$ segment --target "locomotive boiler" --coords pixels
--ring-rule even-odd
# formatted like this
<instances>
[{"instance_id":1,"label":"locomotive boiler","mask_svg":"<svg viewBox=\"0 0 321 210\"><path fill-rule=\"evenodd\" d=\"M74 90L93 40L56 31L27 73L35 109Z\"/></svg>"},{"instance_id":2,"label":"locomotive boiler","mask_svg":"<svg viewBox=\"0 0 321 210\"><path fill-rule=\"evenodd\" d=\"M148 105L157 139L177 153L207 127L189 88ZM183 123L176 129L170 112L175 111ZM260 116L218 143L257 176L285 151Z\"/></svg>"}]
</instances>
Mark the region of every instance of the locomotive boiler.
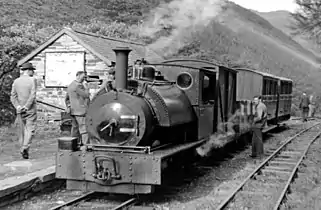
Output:
<instances>
[{"instance_id":1,"label":"locomotive boiler","mask_svg":"<svg viewBox=\"0 0 321 210\"><path fill-rule=\"evenodd\" d=\"M128 76L128 55L131 51L127 48L119 48L114 50L116 54L116 86L114 91L108 92L104 89L95 96L89 107L87 114L87 129L91 140L100 144L130 146L150 146L158 144L171 143L177 143L185 140L183 136L187 136L189 131L195 122L196 118L189 100L183 91L176 86L173 82L165 80L163 76L152 66L139 67L131 69L131 77Z\"/></svg>"}]
</instances>

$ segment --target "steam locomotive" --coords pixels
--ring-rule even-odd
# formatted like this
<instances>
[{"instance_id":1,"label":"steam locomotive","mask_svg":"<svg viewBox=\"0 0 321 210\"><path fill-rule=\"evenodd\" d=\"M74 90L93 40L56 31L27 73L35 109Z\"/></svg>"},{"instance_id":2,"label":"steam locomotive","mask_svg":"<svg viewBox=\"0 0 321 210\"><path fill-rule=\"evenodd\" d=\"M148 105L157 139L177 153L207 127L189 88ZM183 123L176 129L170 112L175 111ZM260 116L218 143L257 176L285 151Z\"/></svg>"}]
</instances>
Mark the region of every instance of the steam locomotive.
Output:
<instances>
[{"instance_id":1,"label":"steam locomotive","mask_svg":"<svg viewBox=\"0 0 321 210\"><path fill-rule=\"evenodd\" d=\"M186 59L170 60L155 64L148 64L128 67L128 56L131 50L127 48L118 48L114 50L116 54L116 89L107 93L103 88L91 101L86 118L87 129L91 143L81 148L77 145L78 139L70 137L63 137L58 140L58 149L56 161L56 177L67 181L67 189L129 194L148 194L154 191L155 186L162 184L163 174L173 160L182 160L186 162L195 149L205 143L211 136L217 132L220 124L225 124L237 109L241 116L249 117L254 114L254 108L251 101L254 95L262 95L268 110L268 125L275 125L290 118L292 91L292 80L248 69L232 69L206 61ZM236 124L233 128L236 133L241 134L245 132Z\"/></svg>"}]
</instances>

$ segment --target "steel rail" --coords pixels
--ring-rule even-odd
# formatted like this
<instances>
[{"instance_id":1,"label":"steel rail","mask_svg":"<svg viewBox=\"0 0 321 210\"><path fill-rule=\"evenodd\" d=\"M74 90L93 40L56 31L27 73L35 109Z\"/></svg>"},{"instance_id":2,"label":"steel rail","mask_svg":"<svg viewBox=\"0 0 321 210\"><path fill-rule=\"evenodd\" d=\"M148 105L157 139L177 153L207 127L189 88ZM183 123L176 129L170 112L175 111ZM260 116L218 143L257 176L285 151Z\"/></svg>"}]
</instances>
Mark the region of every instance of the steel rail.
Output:
<instances>
[{"instance_id":1,"label":"steel rail","mask_svg":"<svg viewBox=\"0 0 321 210\"><path fill-rule=\"evenodd\" d=\"M72 204L79 203L81 201L89 199L95 192L90 192L88 193L83 195L79 197L65 203L52 208L49 210L58 210L64 207L74 205Z\"/></svg>"},{"instance_id":2,"label":"steel rail","mask_svg":"<svg viewBox=\"0 0 321 210\"><path fill-rule=\"evenodd\" d=\"M244 186L249 180L253 177L273 158L288 144L294 139L302 134L315 127L321 124L321 122L319 122L303 130L291 137L285 142L275 151L267 158L257 167L256 167L250 175L246 177L244 181L240 184L238 186L220 205L215 209L220 210L224 208L225 208L234 197Z\"/></svg>"},{"instance_id":3,"label":"steel rail","mask_svg":"<svg viewBox=\"0 0 321 210\"><path fill-rule=\"evenodd\" d=\"M113 210L121 210L126 209L132 205L133 205L139 201L135 198L132 198L128 200L119 205L112 209Z\"/></svg>"},{"instance_id":4,"label":"steel rail","mask_svg":"<svg viewBox=\"0 0 321 210\"><path fill-rule=\"evenodd\" d=\"M306 155L310 147L321 134L321 130L309 143L307 147L304 151L302 155L297 163L293 169L289 178L280 196L273 209L274 210L278 210L281 205L284 198L285 197L288 190L293 179L297 172L298 168L302 162Z\"/></svg>"},{"instance_id":5,"label":"steel rail","mask_svg":"<svg viewBox=\"0 0 321 210\"><path fill-rule=\"evenodd\" d=\"M64 207L70 206L78 203L82 201L86 201L86 200L90 199L91 196L95 194L95 192L90 192L88 193L83 195L79 197L65 203L51 208L50 210L58 210L63 208ZM112 210L120 210L127 209L132 205L133 205L138 202L138 199L136 198L132 198L128 200L127 200L119 205L113 208Z\"/></svg>"}]
</instances>

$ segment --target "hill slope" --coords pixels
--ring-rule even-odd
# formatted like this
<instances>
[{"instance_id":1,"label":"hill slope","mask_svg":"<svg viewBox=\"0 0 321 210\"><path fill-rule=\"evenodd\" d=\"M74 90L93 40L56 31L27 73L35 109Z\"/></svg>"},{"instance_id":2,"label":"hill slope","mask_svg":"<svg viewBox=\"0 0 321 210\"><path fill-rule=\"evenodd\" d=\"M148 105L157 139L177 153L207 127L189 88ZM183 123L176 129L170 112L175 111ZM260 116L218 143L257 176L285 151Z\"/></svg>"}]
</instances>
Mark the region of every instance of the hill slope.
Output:
<instances>
[{"instance_id":1,"label":"hill slope","mask_svg":"<svg viewBox=\"0 0 321 210\"><path fill-rule=\"evenodd\" d=\"M81 0L77 1L73 0L14 0L10 1L0 0L0 19L3 27L19 23L24 24L28 22L36 23L38 27L49 25L61 26L71 22L88 22L92 19L104 20L121 20L131 24L145 20L139 35L152 37L153 43L149 46L168 57L178 56L182 57L186 56L210 60L232 66L247 66L278 75L292 78L295 82L297 94L303 89L312 91L320 87L319 82L316 78L320 77L315 55L287 35L287 31L278 29L273 26L281 27L269 22L260 16L231 2L218 6L214 6L221 0L143 0L139 1L131 0ZM152 23L153 32L149 33L145 30L147 23ZM273 22L271 17L269 21Z\"/></svg>"},{"instance_id":2,"label":"hill slope","mask_svg":"<svg viewBox=\"0 0 321 210\"><path fill-rule=\"evenodd\" d=\"M257 14L258 14L267 20L275 27L279 29L306 48L311 50L311 51L317 55L319 54L321 49L314 44L312 40L309 40L306 36L302 35L294 35L292 34L293 32L290 28L294 21L290 14L290 12L286 11L276 11L272 12L266 12L262 13L257 12Z\"/></svg>"},{"instance_id":3,"label":"hill slope","mask_svg":"<svg viewBox=\"0 0 321 210\"><path fill-rule=\"evenodd\" d=\"M29 22L37 24L40 26L52 25L56 26L60 26L67 23L80 22L87 22L93 18L100 20L119 20L131 23L136 22L141 20L144 13L145 13L160 2L156 0L93 0L17 0L0 0L0 18L2 26L9 26L13 24L24 24Z\"/></svg>"},{"instance_id":4,"label":"hill slope","mask_svg":"<svg viewBox=\"0 0 321 210\"><path fill-rule=\"evenodd\" d=\"M321 76L318 69L319 65L315 62L316 58L314 54L296 42L284 33L270 24L267 20L256 14L233 3L230 2L223 6L222 10L209 24L187 25L184 29L174 30L178 27L174 25L166 26L171 29L171 35L167 37L167 41L164 37L150 46L159 52L169 57L175 56L200 58L214 61L232 66L246 66L277 75L288 77L294 80L296 93L297 96L302 90L312 92L320 87L317 78Z\"/></svg>"}]
</instances>

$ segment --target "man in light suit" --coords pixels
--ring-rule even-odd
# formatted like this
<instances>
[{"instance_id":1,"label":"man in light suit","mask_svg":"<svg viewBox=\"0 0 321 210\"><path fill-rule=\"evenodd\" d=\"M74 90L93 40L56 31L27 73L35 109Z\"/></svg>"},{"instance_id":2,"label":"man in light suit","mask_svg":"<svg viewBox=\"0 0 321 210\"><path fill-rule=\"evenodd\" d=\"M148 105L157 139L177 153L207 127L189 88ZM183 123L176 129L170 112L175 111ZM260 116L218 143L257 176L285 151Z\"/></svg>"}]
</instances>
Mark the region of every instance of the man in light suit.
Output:
<instances>
[{"instance_id":1,"label":"man in light suit","mask_svg":"<svg viewBox=\"0 0 321 210\"><path fill-rule=\"evenodd\" d=\"M316 99L315 94L311 94L309 100L310 104L309 105L309 112L308 116L309 118L314 117L315 112L316 108Z\"/></svg>"},{"instance_id":2,"label":"man in light suit","mask_svg":"<svg viewBox=\"0 0 321 210\"><path fill-rule=\"evenodd\" d=\"M36 127L37 112L36 103L36 86L35 79L29 75L33 75L35 69L31 63L26 63L21 66L22 75L13 82L11 93L11 101L16 110L17 114L18 123L20 124L20 133L19 140L21 144L21 154L24 159L29 159L29 149L33 139Z\"/></svg>"},{"instance_id":3,"label":"man in light suit","mask_svg":"<svg viewBox=\"0 0 321 210\"><path fill-rule=\"evenodd\" d=\"M81 71L76 73L76 79L68 86L65 100L67 111L70 115L72 119L72 124L71 137L77 137L81 140L80 145L88 144L88 135L85 122L85 118L86 114L89 104L90 100L90 96L89 89L86 83L84 83L86 76L85 72Z\"/></svg>"},{"instance_id":4,"label":"man in light suit","mask_svg":"<svg viewBox=\"0 0 321 210\"><path fill-rule=\"evenodd\" d=\"M302 121L305 122L307 121L308 114L309 112L309 108L310 102L309 98L305 92L303 92L300 102L299 107L301 110Z\"/></svg>"}]
</instances>

